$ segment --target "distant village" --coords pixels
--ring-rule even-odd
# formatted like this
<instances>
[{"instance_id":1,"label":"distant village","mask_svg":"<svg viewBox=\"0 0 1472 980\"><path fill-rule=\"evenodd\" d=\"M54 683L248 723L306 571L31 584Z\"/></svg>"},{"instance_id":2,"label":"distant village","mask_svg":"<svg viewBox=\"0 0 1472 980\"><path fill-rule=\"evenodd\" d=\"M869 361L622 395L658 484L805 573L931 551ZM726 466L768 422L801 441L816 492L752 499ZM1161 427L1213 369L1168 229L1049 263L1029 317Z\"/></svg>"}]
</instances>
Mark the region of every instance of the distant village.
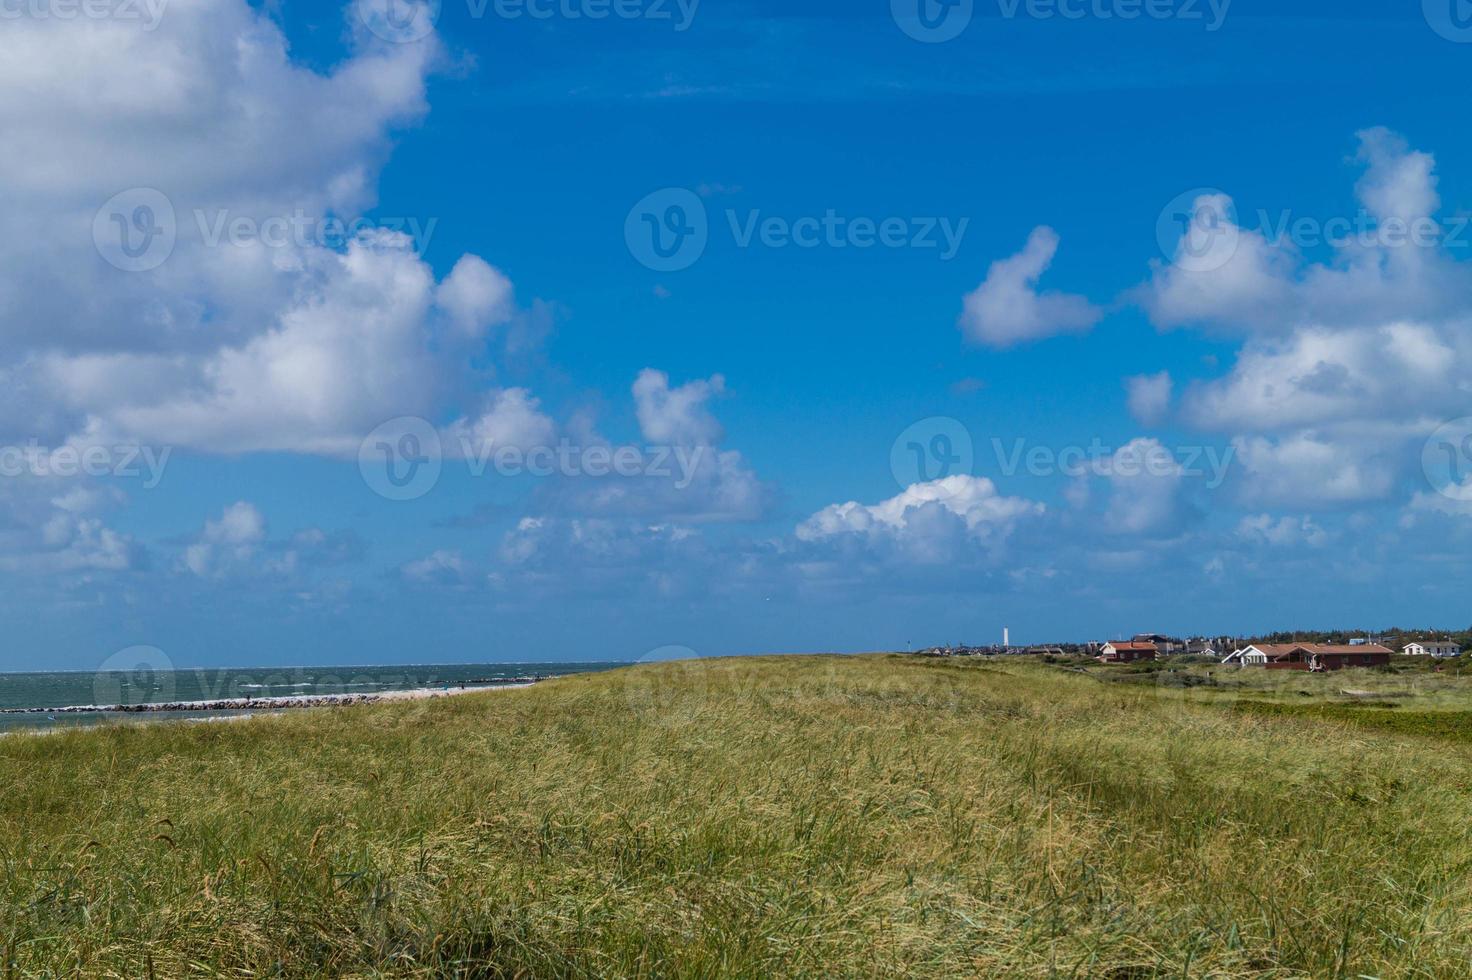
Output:
<instances>
[{"instance_id":1,"label":"distant village","mask_svg":"<svg viewBox=\"0 0 1472 980\"><path fill-rule=\"evenodd\" d=\"M1073 644L1012 646L1005 635L1001 645L932 647L917 652L927 656L1038 656L1046 658L1089 658L1103 664L1128 664L1169 659L1176 662L1321 672L1354 667L1388 666L1396 655L1444 660L1461 657L1472 638L1472 631L1445 633L1393 630L1361 636L1329 633L1275 634L1255 639L1226 636L1181 638L1147 632L1123 639Z\"/></svg>"}]
</instances>

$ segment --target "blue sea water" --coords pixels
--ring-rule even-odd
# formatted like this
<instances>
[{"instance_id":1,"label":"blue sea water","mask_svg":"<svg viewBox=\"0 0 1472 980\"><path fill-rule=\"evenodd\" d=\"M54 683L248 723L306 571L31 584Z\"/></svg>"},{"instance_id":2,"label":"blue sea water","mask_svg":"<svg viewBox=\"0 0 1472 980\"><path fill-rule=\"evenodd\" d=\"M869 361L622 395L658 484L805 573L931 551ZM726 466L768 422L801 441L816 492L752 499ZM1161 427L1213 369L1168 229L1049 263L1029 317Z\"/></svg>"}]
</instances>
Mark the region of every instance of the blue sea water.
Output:
<instances>
[{"instance_id":1,"label":"blue sea water","mask_svg":"<svg viewBox=\"0 0 1472 980\"><path fill-rule=\"evenodd\" d=\"M499 686L534 677L541 678L621 667L617 662L290 667L280 668L210 668L156 669L142 661L125 670L90 672L46 672L0 673L0 731L128 721L228 716L252 713L248 711L159 712L13 713L14 709L155 704L233 699L370 693L401 690Z\"/></svg>"}]
</instances>

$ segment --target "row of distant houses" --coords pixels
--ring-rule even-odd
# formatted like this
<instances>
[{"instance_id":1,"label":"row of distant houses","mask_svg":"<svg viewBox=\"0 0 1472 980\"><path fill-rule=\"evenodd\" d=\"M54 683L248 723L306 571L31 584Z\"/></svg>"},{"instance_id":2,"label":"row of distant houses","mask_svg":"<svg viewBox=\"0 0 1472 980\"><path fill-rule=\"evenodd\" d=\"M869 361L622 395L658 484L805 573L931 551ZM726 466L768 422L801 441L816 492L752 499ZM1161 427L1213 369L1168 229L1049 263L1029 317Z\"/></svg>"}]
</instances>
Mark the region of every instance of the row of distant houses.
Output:
<instances>
[{"instance_id":1,"label":"row of distant houses","mask_svg":"<svg viewBox=\"0 0 1472 980\"><path fill-rule=\"evenodd\" d=\"M1096 659L1104 663L1133 663L1181 653L1218 656L1221 664L1316 671L1336 670L1348 667L1365 667L1389 664L1393 651L1377 642L1357 641L1345 644L1301 643L1260 643L1241 646L1222 657L1212 641L1204 640L1183 641L1155 634L1140 634L1128 641L1115 641L1101 644ZM1460 656L1461 648L1449 641L1420 640L1406 644L1402 652L1407 655L1443 658Z\"/></svg>"}]
</instances>

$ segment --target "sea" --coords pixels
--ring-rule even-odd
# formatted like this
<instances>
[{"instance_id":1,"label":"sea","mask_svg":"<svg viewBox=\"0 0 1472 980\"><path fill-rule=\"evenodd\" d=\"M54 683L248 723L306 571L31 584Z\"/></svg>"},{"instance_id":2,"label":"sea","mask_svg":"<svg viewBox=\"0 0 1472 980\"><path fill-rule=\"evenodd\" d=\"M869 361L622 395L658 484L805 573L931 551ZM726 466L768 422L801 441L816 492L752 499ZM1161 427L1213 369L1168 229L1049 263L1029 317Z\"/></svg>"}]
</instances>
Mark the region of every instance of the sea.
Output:
<instances>
[{"instance_id":1,"label":"sea","mask_svg":"<svg viewBox=\"0 0 1472 980\"><path fill-rule=\"evenodd\" d=\"M625 664L617 662L526 662L489 664L425 664L421 665L155 669L142 665L123 671L67 671L0 673L0 732L111 723L216 718L257 714L270 709L145 712L128 711L38 711L17 709L58 709L81 706L104 707L253 698L307 697L424 689L435 690L501 686L571 674L611 669Z\"/></svg>"}]
</instances>

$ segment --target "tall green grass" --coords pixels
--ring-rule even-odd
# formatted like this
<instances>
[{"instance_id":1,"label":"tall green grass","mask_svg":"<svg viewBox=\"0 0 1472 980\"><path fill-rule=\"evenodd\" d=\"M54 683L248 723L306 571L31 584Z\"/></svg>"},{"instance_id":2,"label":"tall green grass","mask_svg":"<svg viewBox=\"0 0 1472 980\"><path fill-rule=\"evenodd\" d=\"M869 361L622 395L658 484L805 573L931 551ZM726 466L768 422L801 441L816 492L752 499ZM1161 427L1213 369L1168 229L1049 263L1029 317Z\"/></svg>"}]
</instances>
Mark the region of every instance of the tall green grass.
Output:
<instances>
[{"instance_id":1,"label":"tall green grass","mask_svg":"<svg viewBox=\"0 0 1472 980\"><path fill-rule=\"evenodd\" d=\"M700 660L549 681L529 689L212 724L162 724L0 739L0 949L6 975L155 976L1213 976L1466 976L1472 969L1472 759L1463 742L1374 730L1340 720L1234 711L1187 690L1116 685L1034 664L977 665L893 657Z\"/></svg>"}]
</instances>

